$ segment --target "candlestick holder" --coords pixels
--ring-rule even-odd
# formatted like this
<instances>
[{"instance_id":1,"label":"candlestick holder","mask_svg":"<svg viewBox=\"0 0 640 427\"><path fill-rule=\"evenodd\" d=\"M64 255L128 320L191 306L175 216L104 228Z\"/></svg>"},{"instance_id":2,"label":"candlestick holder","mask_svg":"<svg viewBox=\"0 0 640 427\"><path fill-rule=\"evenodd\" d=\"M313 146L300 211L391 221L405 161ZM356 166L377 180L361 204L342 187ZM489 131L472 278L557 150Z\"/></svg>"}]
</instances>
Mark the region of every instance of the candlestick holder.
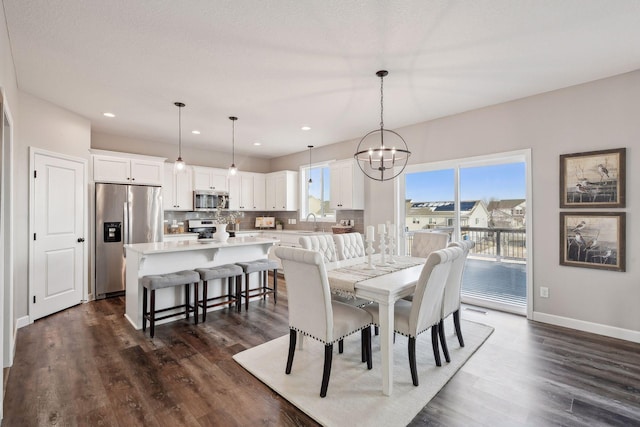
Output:
<instances>
[{"instance_id":1,"label":"candlestick holder","mask_svg":"<svg viewBox=\"0 0 640 427\"><path fill-rule=\"evenodd\" d=\"M373 247L373 241L369 240L367 242L367 247L365 250L366 253L368 258L368 264L366 268L371 270L375 269L375 267L372 261L372 255L375 251Z\"/></svg>"},{"instance_id":2,"label":"candlestick holder","mask_svg":"<svg viewBox=\"0 0 640 427\"><path fill-rule=\"evenodd\" d=\"M379 264L377 264L382 266L387 265L386 256L386 250L385 233L379 233L380 239L379 248L381 256L381 259Z\"/></svg>"},{"instance_id":3,"label":"candlestick holder","mask_svg":"<svg viewBox=\"0 0 640 427\"><path fill-rule=\"evenodd\" d=\"M389 246L388 248L389 252L388 261L386 261L390 264L394 264L397 262L394 258L396 247L395 242L395 238L393 235L389 235Z\"/></svg>"}]
</instances>

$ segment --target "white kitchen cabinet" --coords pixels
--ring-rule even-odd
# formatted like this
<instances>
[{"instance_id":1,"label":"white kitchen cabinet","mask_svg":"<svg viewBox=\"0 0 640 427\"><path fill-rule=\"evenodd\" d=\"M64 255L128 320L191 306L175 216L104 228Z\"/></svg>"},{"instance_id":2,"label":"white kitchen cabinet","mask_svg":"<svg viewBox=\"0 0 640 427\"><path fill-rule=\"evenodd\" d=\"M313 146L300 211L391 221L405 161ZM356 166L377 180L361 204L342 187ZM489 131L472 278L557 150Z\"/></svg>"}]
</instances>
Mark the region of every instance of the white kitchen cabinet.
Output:
<instances>
[{"instance_id":1,"label":"white kitchen cabinet","mask_svg":"<svg viewBox=\"0 0 640 427\"><path fill-rule=\"evenodd\" d=\"M331 162L330 169L330 207L337 210L344 209L350 209L357 210L364 209L364 175L353 159Z\"/></svg>"},{"instance_id":2,"label":"white kitchen cabinet","mask_svg":"<svg viewBox=\"0 0 640 427\"><path fill-rule=\"evenodd\" d=\"M229 199L230 197L229 209L234 210L242 210L246 211L259 210L265 210L265 179L264 174L256 173L240 173L229 179Z\"/></svg>"},{"instance_id":3,"label":"white kitchen cabinet","mask_svg":"<svg viewBox=\"0 0 640 427\"><path fill-rule=\"evenodd\" d=\"M298 173L294 171L281 171L267 174L266 175L266 185L265 190L266 210L271 211L294 211L298 209Z\"/></svg>"},{"instance_id":4,"label":"white kitchen cabinet","mask_svg":"<svg viewBox=\"0 0 640 427\"><path fill-rule=\"evenodd\" d=\"M165 163L164 168L163 197L163 207L165 211L193 211L192 167L188 167L183 173L174 173L174 163Z\"/></svg>"},{"instance_id":5,"label":"white kitchen cabinet","mask_svg":"<svg viewBox=\"0 0 640 427\"><path fill-rule=\"evenodd\" d=\"M193 166L193 190L229 191L228 182L228 171L225 169L212 168L199 166Z\"/></svg>"},{"instance_id":6,"label":"white kitchen cabinet","mask_svg":"<svg viewBox=\"0 0 640 427\"><path fill-rule=\"evenodd\" d=\"M146 185L162 185L164 172L164 159L140 156L134 157L126 157L126 153L113 153L118 155L93 155L93 178L94 182L107 182Z\"/></svg>"}]
</instances>

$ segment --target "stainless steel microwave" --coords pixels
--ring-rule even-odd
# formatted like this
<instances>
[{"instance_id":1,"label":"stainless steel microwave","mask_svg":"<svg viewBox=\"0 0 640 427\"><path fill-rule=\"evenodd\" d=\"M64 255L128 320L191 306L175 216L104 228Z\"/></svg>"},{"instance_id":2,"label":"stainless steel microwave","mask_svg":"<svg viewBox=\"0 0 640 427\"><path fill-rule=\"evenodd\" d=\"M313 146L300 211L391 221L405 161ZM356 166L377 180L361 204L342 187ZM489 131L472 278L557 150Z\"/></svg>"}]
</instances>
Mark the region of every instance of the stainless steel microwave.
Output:
<instances>
[{"instance_id":1,"label":"stainless steel microwave","mask_svg":"<svg viewBox=\"0 0 640 427\"><path fill-rule=\"evenodd\" d=\"M194 193L194 201L193 205L195 211L212 211L218 209L229 209L229 196L228 192L207 191L201 190L196 190Z\"/></svg>"}]
</instances>

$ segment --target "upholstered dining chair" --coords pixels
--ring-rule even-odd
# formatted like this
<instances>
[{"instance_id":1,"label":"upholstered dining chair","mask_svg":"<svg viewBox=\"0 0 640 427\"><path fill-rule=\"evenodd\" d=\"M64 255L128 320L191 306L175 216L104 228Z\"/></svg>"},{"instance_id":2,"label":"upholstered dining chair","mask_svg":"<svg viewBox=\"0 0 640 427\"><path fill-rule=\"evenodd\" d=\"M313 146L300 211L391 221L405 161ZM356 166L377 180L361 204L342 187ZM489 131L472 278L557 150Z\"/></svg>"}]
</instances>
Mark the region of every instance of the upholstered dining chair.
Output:
<instances>
[{"instance_id":1,"label":"upholstered dining chair","mask_svg":"<svg viewBox=\"0 0 640 427\"><path fill-rule=\"evenodd\" d=\"M335 244L332 235L319 234L321 235L316 235L302 236L299 238L299 242L303 249L313 250L319 252L323 257L325 262L332 262L337 261L337 257Z\"/></svg>"},{"instance_id":2,"label":"upholstered dining chair","mask_svg":"<svg viewBox=\"0 0 640 427\"><path fill-rule=\"evenodd\" d=\"M332 236L334 241L338 260L344 260L359 257L363 257L366 255L365 251L365 247L361 233L354 232L354 233L335 234Z\"/></svg>"},{"instance_id":3,"label":"upholstered dining chair","mask_svg":"<svg viewBox=\"0 0 640 427\"><path fill-rule=\"evenodd\" d=\"M464 240L459 242L453 242L449 243L448 247L459 247L463 251L462 255L453 261L444 291L441 320L439 324L439 335L443 353L447 362L451 362L445 337L444 321L449 315L453 314L453 318L456 335L460 346L464 348L464 340L462 334L460 323L460 314L459 312L461 301L460 295L464 269L467 257L471 249L475 246L475 242L468 240Z\"/></svg>"},{"instance_id":4,"label":"upholstered dining chair","mask_svg":"<svg viewBox=\"0 0 640 427\"><path fill-rule=\"evenodd\" d=\"M338 261L360 257L364 257L366 255L364 242L361 234L356 232L351 233L334 234L333 239L335 243L337 257ZM339 295L331 295L334 300L359 307L363 307L366 305L371 303L371 301L359 298L349 298ZM375 335L378 335L378 327L375 327ZM365 356L363 351L362 357L364 361Z\"/></svg>"},{"instance_id":5,"label":"upholstered dining chair","mask_svg":"<svg viewBox=\"0 0 640 427\"><path fill-rule=\"evenodd\" d=\"M416 363L416 337L431 327L433 355L437 366L441 366L441 362L438 344L438 327L441 315L444 290L453 261L462 256L462 248L453 247L435 251L430 254L426 260L416 286L412 301L401 299L396 302L394 308L394 331L408 337L408 347L409 365L414 386L419 386ZM379 325L378 304L371 304L363 308L372 315L374 324Z\"/></svg>"},{"instance_id":6,"label":"upholstered dining chair","mask_svg":"<svg viewBox=\"0 0 640 427\"><path fill-rule=\"evenodd\" d=\"M411 251L411 256L415 257L426 258L433 251L446 248L449 241L449 234L444 232L416 231L413 236Z\"/></svg>"},{"instance_id":7,"label":"upholstered dining chair","mask_svg":"<svg viewBox=\"0 0 640 427\"><path fill-rule=\"evenodd\" d=\"M372 369L371 340L370 328L373 317L363 309L331 300L329 285L324 262L320 253L316 251L289 247L277 247L274 252L282 262L287 288L290 335L286 374L291 374L298 332L324 343L324 365L320 396L326 397L332 362L333 344L340 341L347 336L360 331L366 353L367 368Z\"/></svg>"}]
</instances>

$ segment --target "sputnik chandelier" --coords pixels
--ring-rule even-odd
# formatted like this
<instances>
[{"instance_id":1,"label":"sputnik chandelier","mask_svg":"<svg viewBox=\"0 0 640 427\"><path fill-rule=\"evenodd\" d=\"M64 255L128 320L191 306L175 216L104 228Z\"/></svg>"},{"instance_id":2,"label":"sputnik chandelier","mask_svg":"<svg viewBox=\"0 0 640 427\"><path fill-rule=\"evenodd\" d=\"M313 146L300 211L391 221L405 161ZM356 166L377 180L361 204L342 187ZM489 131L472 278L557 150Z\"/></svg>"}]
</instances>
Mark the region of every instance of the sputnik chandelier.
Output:
<instances>
[{"instance_id":1,"label":"sputnik chandelier","mask_svg":"<svg viewBox=\"0 0 640 427\"><path fill-rule=\"evenodd\" d=\"M379 181L391 180L398 176L403 171L407 164L410 152L405 141L397 132L384 128L383 111L384 113L383 81L384 77L388 75L388 71L381 70L375 73L380 79L380 128L372 131L368 133L360 140L354 157L357 161L360 168L367 177Z\"/></svg>"}]
</instances>

